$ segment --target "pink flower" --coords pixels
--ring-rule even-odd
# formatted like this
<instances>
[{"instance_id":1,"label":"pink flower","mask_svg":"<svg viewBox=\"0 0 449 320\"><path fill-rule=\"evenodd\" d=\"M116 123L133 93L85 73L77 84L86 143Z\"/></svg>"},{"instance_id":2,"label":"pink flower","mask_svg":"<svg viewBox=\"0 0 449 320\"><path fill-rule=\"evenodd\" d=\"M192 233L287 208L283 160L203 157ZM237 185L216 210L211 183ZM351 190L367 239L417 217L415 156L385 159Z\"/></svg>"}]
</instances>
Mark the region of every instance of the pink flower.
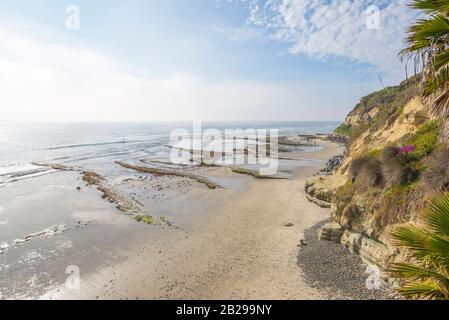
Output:
<instances>
[{"instance_id":1,"label":"pink flower","mask_svg":"<svg viewBox=\"0 0 449 320\"><path fill-rule=\"evenodd\" d=\"M402 154L406 154L411 153L415 151L415 147L412 145L407 145L407 146L399 148L399 153Z\"/></svg>"}]
</instances>

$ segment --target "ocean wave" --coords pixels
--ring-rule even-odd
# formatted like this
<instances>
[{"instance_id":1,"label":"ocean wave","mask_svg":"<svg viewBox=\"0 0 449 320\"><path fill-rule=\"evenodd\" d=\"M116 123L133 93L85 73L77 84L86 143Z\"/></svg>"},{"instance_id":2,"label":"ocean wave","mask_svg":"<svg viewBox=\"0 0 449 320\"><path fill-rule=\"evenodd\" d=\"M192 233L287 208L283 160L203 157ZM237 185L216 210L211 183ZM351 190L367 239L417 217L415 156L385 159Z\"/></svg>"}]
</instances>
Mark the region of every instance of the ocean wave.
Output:
<instances>
[{"instance_id":1,"label":"ocean wave","mask_svg":"<svg viewBox=\"0 0 449 320\"><path fill-rule=\"evenodd\" d=\"M39 177L45 175L52 173L57 171L50 168L42 168L40 169L30 170L21 172L17 172L13 174L5 176L0 177L0 187L5 187L12 183L25 180L27 179Z\"/></svg>"},{"instance_id":2,"label":"ocean wave","mask_svg":"<svg viewBox=\"0 0 449 320\"><path fill-rule=\"evenodd\" d=\"M27 166L25 167L19 168L15 167L13 170L5 172L0 173L0 177L4 177L13 178L19 177L27 175L32 174L46 170L47 169L37 168L34 166Z\"/></svg>"},{"instance_id":3,"label":"ocean wave","mask_svg":"<svg viewBox=\"0 0 449 320\"><path fill-rule=\"evenodd\" d=\"M128 141L124 140L120 140L122 141L105 142L89 143L81 144L65 145L53 147L48 148L47 150L55 150L68 149L85 147L98 146L110 145L125 144L140 143L148 141L146 140L130 140Z\"/></svg>"},{"instance_id":4,"label":"ocean wave","mask_svg":"<svg viewBox=\"0 0 449 320\"><path fill-rule=\"evenodd\" d=\"M38 167L36 164L41 162L32 161L30 165L22 167L16 167L10 171L0 173L0 187L4 186L11 183L21 181L26 179L35 178L43 175L53 173L58 171L53 168L49 167ZM90 160L99 158L119 156L130 155L136 153L136 157L141 156L140 151L142 150L131 150L127 151L121 151L97 154L87 154L83 156L75 157L58 157L41 163L54 163L63 166L69 164L75 164L80 161ZM112 163L119 158L113 158L110 163Z\"/></svg>"},{"instance_id":5,"label":"ocean wave","mask_svg":"<svg viewBox=\"0 0 449 320\"><path fill-rule=\"evenodd\" d=\"M131 150L129 151L120 151L107 153L97 154L86 155L75 158L68 158L66 162L75 162L80 161L89 160L106 157L112 156L123 155L131 154L135 152L135 150Z\"/></svg>"}]
</instances>

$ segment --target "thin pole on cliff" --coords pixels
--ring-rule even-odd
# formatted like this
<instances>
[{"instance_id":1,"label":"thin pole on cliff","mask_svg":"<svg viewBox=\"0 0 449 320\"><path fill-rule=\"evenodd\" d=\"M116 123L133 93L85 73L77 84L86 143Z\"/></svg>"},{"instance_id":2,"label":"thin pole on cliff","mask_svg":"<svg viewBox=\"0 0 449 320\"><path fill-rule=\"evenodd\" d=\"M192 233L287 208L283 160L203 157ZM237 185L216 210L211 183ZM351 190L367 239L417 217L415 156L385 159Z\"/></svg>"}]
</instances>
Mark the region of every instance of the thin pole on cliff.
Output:
<instances>
[{"instance_id":1,"label":"thin pole on cliff","mask_svg":"<svg viewBox=\"0 0 449 320\"><path fill-rule=\"evenodd\" d=\"M385 86L382 78L381 75L378 75L378 78L380 82L383 89L385 89Z\"/></svg>"}]
</instances>

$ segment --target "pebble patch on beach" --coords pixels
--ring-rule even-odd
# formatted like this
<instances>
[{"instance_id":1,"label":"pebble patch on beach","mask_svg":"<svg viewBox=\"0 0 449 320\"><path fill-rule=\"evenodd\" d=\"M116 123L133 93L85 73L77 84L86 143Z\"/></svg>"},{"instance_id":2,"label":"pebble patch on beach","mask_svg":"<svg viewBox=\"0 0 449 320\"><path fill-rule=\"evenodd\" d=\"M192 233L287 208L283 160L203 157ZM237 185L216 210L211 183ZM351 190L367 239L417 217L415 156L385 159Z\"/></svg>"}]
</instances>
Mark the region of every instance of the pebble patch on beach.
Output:
<instances>
[{"instance_id":1,"label":"pebble patch on beach","mask_svg":"<svg viewBox=\"0 0 449 320\"><path fill-rule=\"evenodd\" d=\"M330 221L323 221L305 232L305 237L304 241L307 245L301 247L298 256L298 264L303 272L307 283L315 288L324 289L329 293L329 299L358 300L384 300L397 299L397 294L391 289L384 286L380 289L376 290L369 290L366 284L368 278L367 267L358 256L351 254L346 248L339 244L331 242L318 240L317 231L325 224Z\"/></svg>"}]
</instances>

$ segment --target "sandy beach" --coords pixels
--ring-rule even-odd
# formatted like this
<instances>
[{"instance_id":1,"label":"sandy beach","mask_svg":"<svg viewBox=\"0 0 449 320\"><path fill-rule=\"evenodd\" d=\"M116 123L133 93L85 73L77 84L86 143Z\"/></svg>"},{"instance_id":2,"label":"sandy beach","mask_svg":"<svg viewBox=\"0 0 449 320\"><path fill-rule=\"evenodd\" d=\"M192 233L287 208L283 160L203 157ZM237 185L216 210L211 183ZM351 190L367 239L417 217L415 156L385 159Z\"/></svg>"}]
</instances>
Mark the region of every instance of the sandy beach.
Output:
<instances>
[{"instance_id":1,"label":"sandy beach","mask_svg":"<svg viewBox=\"0 0 449 320\"><path fill-rule=\"evenodd\" d=\"M270 0L74 1L0 1L0 64L1 68L0 121L0 300L67 301L144 300L147 310L184 316L243 315L271 315L290 310L252 301L425 300L449 300L449 249L443 243L449 236L449 130L449 53L448 38L449 0L360 1ZM297 310L295 303L282 304Z\"/></svg>"},{"instance_id":2,"label":"sandy beach","mask_svg":"<svg viewBox=\"0 0 449 320\"><path fill-rule=\"evenodd\" d=\"M82 224L48 239L39 238L20 245L2 258L8 261L1 266L5 272L0 282L2 287L10 286L9 291L2 290L3 298L60 299L367 299L384 297L382 292L368 292L364 286L364 264L335 243L317 243L316 227L329 219L329 212L307 201L303 190L305 179L323 167L326 160L342 151L340 146L320 140L321 148L306 152L299 151L291 152L289 156L301 159L301 165L294 169L291 179L257 179L251 176L233 173L229 168L201 168L199 172L227 185L219 190L212 190L197 182L181 177L153 177L143 174L137 179L130 178L122 180L130 194L152 206L155 212L177 212L164 220L171 222L152 225L137 222L128 215L119 212L101 198L97 189L83 187L77 194L84 206L80 208L73 202L71 218ZM80 289L67 288L67 266L73 265L80 270ZM61 174L72 176L73 182L65 180L72 190L80 180L73 172ZM154 193L149 192L155 188L162 192ZM144 191L138 196L134 189Z\"/></svg>"}]
</instances>

